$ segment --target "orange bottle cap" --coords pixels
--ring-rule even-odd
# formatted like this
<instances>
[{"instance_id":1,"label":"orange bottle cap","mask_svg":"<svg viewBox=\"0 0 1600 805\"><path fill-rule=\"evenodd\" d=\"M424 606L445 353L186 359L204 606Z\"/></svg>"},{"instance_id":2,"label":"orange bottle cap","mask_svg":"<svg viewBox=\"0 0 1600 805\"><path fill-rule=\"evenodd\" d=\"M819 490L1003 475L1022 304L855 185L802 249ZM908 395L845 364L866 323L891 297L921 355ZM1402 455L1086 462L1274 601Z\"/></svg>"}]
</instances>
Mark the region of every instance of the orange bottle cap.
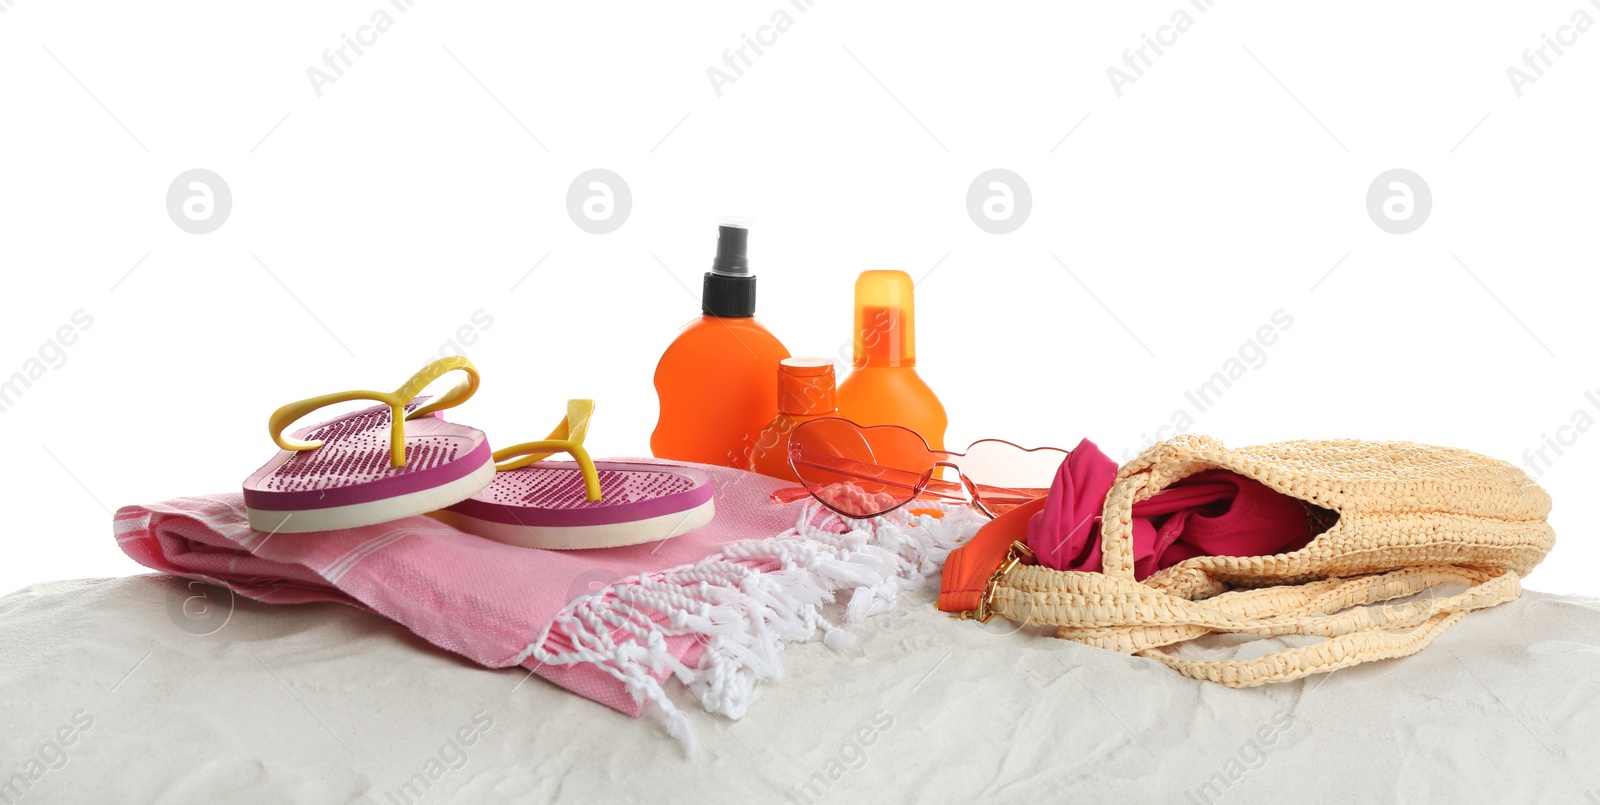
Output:
<instances>
[{"instance_id":1,"label":"orange bottle cap","mask_svg":"<svg viewBox=\"0 0 1600 805\"><path fill-rule=\"evenodd\" d=\"M855 287L855 329L853 356L854 367L915 367L913 281L907 272L895 270L869 270L861 273Z\"/></svg>"},{"instance_id":2,"label":"orange bottle cap","mask_svg":"<svg viewBox=\"0 0 1600 805\"><path fill-rule=\"evenodd\" d=\"M779 362L778 385L779 405L782 413L793 416L809 416L830 414L836 410L835 377L832 361L821 358L786 358Z\"/></svg>"}]
</instances>

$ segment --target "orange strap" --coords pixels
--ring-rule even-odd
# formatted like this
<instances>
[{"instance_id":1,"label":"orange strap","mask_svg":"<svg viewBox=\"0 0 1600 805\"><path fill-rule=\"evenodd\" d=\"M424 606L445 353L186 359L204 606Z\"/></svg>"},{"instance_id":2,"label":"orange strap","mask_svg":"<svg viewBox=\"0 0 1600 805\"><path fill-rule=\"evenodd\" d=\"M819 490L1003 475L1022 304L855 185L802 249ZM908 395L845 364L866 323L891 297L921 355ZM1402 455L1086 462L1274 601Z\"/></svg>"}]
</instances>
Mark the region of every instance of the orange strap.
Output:
<instances>
[{"instance_id":1,"label":"orange strap","mask_svg":"<svg viewBox=\"0 0 1600 805\"><path fill-rule=\"evenodd\" d=\"M1014 542L1026 545L1029 519L1044 507L1045 498L1040 497L1004 513L984 525L972 539L948 555L942 574L941 590L937 603L938 610L953 613L978 614L993 576L1009 560Z\"/></svg>"}]
</instances>

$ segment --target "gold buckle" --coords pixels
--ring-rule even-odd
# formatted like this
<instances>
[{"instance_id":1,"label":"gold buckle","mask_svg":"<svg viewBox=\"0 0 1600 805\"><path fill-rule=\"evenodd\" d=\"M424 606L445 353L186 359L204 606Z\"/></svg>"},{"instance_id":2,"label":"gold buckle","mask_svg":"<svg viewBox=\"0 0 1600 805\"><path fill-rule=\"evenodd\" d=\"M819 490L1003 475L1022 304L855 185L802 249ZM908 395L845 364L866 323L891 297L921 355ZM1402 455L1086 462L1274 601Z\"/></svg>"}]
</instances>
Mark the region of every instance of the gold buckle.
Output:
<instances>
[{"instance_id":1,"label":"gold buckle","mask_svg":"<svg viewBox=\"0 0 1600 805\"><path fill-rule=\"evenodd\" d=\"M986 623L995 615L992 606L997 587L1003 577L1026 559L1031 563L1036 556L1023 542L1013 541L1002 564L993 572L987 581L981 598L975 610L956 613L954 617Z\"/></svg>"}]
</instances>

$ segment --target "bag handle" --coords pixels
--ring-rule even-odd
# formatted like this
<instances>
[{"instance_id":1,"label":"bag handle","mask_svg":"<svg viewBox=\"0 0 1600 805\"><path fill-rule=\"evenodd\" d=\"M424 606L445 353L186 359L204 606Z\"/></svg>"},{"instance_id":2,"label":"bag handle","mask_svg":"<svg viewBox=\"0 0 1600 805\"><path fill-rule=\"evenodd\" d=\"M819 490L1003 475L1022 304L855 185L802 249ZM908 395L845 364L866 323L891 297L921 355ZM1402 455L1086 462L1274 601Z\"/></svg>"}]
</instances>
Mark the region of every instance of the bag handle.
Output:
<instances>
[{"instance_id":1,"label":"bag handle","mask_svg":"<svg viewBox=\"0 0 1600 805\"><path fill-rule=\"evenodd\" d=\"M1440 584L1462 581L1464 577L1488 577L1461 593L1445 599L1411 602L1404 613L1391 612L1389 608L1360 607L1340 614L1376 615L1372 628L1345 632L1314 644L1277 651L1245 660L1192 660L1178 657L1155 647L1139 651L1137 655L1157 660L1192 678L1208 680L1235 687L1247 687L1297 679L1371 661L1411 655L1431 644L1432 640L1471 611L1514 600L1520 595L1520 577L1513 571L1496 573L1459 568L1410 568L1398 573L1411 573L1431 590ZM1346 580L1356 583L1391 575ZM1379 625L1379 619L1390 620L1394 621ZM1418 615L1425 619L1415 622Z\"/></svg>"},{"instance_id":2,"label":"bag handle","mask_svg":"<svg viewBox=\"0 0 1600 805\"><path fill-rule=\"evenodd\" d=\"M1102 573L1109 577L1131 581L1135 580L1132 516L1134 503L1149 496L1139 494L1146 490L1150 479L1148 474L1140 472L1115 483L1108 494L1102 510L1101 529Z\"/></svg>"},{"instance_id":3,"label":"bag handle","mask_svg":"<svg viewBox=\"0 0 1600 805\"><path fill-rule=\"evenodd\" d=\"M1207 436L1186 434L1167 442L1154 445L1120 469L1102 507L1101 527L1102 573L1109 577L1135 581L1135 569L1133 542L1133 509L1135 504L1153 497L1172 483L1191 474L1195 465L1222 466L1213 460L1224 449L1221 443Z\"/></svg>"},{"instance_id":4,"label":"bag handle","mask_svg":"<svg viewBox=\"0 0 1600 805\"><path fill-rule=\"evenodd\" d=\"M1369 661L1414 654L1469 611L1513 600L1520 595L1520 576L1512 571L1499 572L1447 565L1415 566L1379 574L1222 593L1197 602L1146 586L1135 579L1132 534L1133 504L1153 496L1167 482L1187 475L1195 462L1205 463L1207 447L1221 447L1207 438L1159 445L1123 467L1101 510L1102 572L1060 572L1034 566L1015 566L1000 575L988 604L994 613L1014 620L1058 626L1058 637L1155 659L1190 677L1242 687L1295 679ZM1265 636L1300 634L1328 637L1324 641L1243 660L1191 660L1173 655L1160 648L1216 632ZM1467 584L1467 591L1448 597L1375 608L1373 604L1430 591L1449 583Z\"/></svg>"},{"instance_id":5,"label":"bag handle","mask_svg":"<svg viewBox=\"0 0 1600 805\"><path fill-rule=\"evenodd\" d=\"M995 613L1012 620L1059 626L1057 637L1155 659L1190 677L1233 686L1248 686L1295 679L1369 661L1416 653L1467 612L1511 601L1520 595L1520 577L1513 571L1499 572L1446 565L1428 565L1401 569L1380 574L1226 593L1201 601L1189 601L1132 581L1085 572L1059 572L1035 566L1014 567L997 583L991 605ZM1330 638L1311 645L1282 650L1246 660L1191 660L1175 656L1160 648L1217 632L1266 636L1301 634ZM1386 606L1372 605L1433 590L1444 584L1468 584L1468 589L1453 596Z\"/></svg>"}]
</instances>

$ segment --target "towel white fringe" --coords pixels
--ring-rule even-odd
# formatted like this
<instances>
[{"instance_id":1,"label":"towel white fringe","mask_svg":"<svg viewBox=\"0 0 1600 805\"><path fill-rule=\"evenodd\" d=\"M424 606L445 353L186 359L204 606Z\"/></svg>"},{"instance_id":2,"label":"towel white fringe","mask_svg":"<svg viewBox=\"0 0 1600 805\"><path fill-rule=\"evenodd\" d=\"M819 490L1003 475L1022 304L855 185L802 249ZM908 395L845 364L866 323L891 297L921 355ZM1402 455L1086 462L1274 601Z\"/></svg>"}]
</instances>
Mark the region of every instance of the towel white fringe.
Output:
<instances>
[{"instance_id":1,"label":"towel white fringe","mask_svg":"<svg viewBox=\"0 0 1600 805\"><path fill-rule=\"evenodd\" d=\"M986 520L966 506L940 505L941 517L897 511L871 520L847 520L813 502L804 507L796 527L775 537L732 543L698 563L626 579L574 601L513 661L518 664L531 657L553 666L591 663L620 681L634 701L653 704L666 730L691 756L699 747L688 718L668 697L655 676L668 669L707 711L736 721L751 705L758 682L783 678L779 654L787 643L814 639L820 630L825 646L842 653L855 645L855 637L823 615L822 608L847 591L842 622L849 625L894 608L901 591L922 588L938 570L949 552L971 538ZM667 648L666 637L695 635L705 647L695 668L680 663ZM547 646L552 636L559 636L571 649ZM761 571L756 566L776 564L776 569Z\"/></svg>"}]
</instances>

